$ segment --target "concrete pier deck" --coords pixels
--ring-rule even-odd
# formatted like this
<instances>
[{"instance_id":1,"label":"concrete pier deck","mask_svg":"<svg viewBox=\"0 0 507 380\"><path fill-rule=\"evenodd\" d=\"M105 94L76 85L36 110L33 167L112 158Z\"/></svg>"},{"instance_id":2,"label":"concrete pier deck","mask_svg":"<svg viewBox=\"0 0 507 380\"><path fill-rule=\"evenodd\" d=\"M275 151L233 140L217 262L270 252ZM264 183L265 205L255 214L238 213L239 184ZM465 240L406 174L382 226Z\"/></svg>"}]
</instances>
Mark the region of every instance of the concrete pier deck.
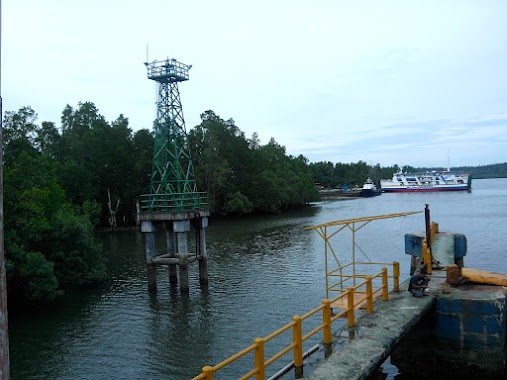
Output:
<instances>
[{"instance_id":1,"label":"concrete pier deck","mask_svg":"<svg viewBox=\"0 0 507 380\"><path fill-rule=\"evenodd\" d=\"M408 286L408 280L401 284L399 293L389 293L389 301L377 300L374 305L374 313L370 314L366 313L356 319L356 325L353 329L355 333L355 338L349 340L337 347L331 356L317 365L313 372L308 375L309 380L344 380L365 379L382 363L388 358L394 348L409 331L422 319L435 303L438 295L442 293L442 286L445 281L445 272L433 271L430 284L431 294L420 298L413 297L407 290Z\"/></svg>"},{"instance_id":2,"label":"concrete pier deck","mask_svg":"<svg viewBox=\"0 0 507 380\"><path fill-rule=\"evenodd\" d=\"M426 355L436 357L466 366L471 365L498 376L492 378L506 378L507 318L507 287L470 283L450 288L449 293L443 293L443 285L446 280L446 271L433 270L430 284L430 295L419 298L413 297L407 290L409 279L400 285L400 293L389 293L389 301L378 300L374 304L374 312L370 314L365 313L356 318L356 325L352 330L355 336L334 347L334 352L325 360L318 363L307 379L316 380L354 380L367 379L391 354L394 349L400 342L431 310L432 330L427 332L433 344L425 345ZM347 335L347 327L343 327L340 335Z\"/></svg>"},{"instance_id":3,"label":"concrete pier deck","mask_svg":"<svg viewBox=\"0 0 507 380\"><path fill-rule=\"evenodd\" d=\"M436 233L431 247L433 263L429 295L419 298L414 297L407 291L409 280L400 285L400 293L390 292L388 301L376 300L372 315L363 311L361 315L356 315L355 327L351 328L345 326L333 334L339 338L334 345L332 354L326 359L316 363L308 375L309 380L357 380L366 379L392 354L396 347L400 347L395 356L399 357L401 364L414 365L411 355L414 353L413 346L419 346L421 351L416 355L426 355L428 362L440 361L446 365L451 364L466 368L476 367L482 373L492 374L496 378L507 378L507 286L486 285L485 283L473 283L464 279L456 286L443 286L447 279L445 270L449 265L463 267L466 253L466 237L461 234L438 232L437 224ZM405 239L405 253L422 260L425 234L406 234ZM408 342L416 335L425 336L426 342L423 346ZM418 324L427 316L430 323Z\"/></svg>"}]
</instances>

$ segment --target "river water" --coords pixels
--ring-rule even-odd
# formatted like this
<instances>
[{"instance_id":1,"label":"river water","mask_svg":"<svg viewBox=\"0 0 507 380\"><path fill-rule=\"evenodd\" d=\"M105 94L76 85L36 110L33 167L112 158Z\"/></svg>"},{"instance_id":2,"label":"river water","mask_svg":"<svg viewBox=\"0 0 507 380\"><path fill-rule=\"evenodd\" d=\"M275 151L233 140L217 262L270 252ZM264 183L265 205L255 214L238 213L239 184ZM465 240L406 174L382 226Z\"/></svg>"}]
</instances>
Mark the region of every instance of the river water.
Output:
<instances>
[{"instance_id":1,"label":"river water","mask_svg":"<svg viewBox=\"0 0 507 380\"><path fill-rule=\"evenodd\" d=\"M440 231L463 233L469 242L465 266L507 274L507 246L503 240L507 225L507 179L474 180L472 192L404 194L387 194L377 197L318 203L308 208L279 215L220 220L210 219L207 236L209 287L203 290L199 285L197 263L190 264L189 295L183 295L168 283L166 269L158 268L158 292L150 295L147 290L143 235L136 231L122 231L97 235L109 259L109 279L104 285L82 292L67 295L53 308L29 313L11 313L9 323L11 368L11 380L133 379L187 380L199 374L203 365L214 365L251 344L256 336L264 336L290 322L293 315L302 314L318 306L325 297L324 242L315 231L305 231L304 227L337 220L410 211L423 211L426 203L430 206L431 220L439 223ZM404 254L404 234L424 231L425 222L423 213L415 215L371 222L355 234L360 253L373 261L400 261L403 281L409 277L410 256ZM351 233L344 231L335 238L341 257L350 258ZM238 378L232 366L220 379ZM396 369L389 368L388 379L395 378ZM164 236L156 242L162 250Z\"/></svg>"}]
</instances>

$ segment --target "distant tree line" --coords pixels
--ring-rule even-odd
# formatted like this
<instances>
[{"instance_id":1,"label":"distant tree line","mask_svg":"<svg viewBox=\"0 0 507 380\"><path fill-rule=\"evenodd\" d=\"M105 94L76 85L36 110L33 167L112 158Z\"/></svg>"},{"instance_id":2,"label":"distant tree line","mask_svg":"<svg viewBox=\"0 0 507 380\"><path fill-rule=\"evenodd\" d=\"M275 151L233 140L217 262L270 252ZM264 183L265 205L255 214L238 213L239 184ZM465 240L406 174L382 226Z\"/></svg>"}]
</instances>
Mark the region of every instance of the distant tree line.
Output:
<instances>
[{"instance_id":1,"label":"distant tree line","mask_svg":"<svg viewBox=\"0 0 507 380\"><path fill-rule=\"evenodd\" d=\"M502 163L498 163L486 165L476 166L465 166L454 168L456 170L462 170L471 173L472 177L477 179L484 178L482 179L489 178L507 178L507 162Z\"/></svg>"},{"instance_id":2,"label":"distant tree line","mask_svg":"<svg viewBox=\"0 0 507 380\"><path fill-rule=\"evenodd\" d=\"M368 177L372 179L378 186L381 179L391 179L393 174L401 170L404 172L423 172L435 170L440 171L447 170L447 168L441 167L418 167L406 166L400 167L396 165L383 167L378 164L374 166L370 165L363 161L359 161L356 163L333 163L329 162L322 162L310 163L309 166L312 171L315 183L319 184L325 188L341 188L345 185L350 187L353 186L361 186ZM479 166L473 166L451 167L451 171L465 171L471 174L473 178L494 178L507 177L507 162L503 163Z\"/></svg>"},{"instance_id":3,"label":"distant tree line","mask_svg":"<svg viewBox=\"0 0 507 380\"><path fill-rule=\"evenodd\" d=\"M381 178L392 178L393 171L397 170L396 166L390 167L382 167L378 164L374 166L370 166L366 162L362 161L355 163L333 163L329 161L323 162L310 163L310 169L312 170L314 181L322 186L326 188L341 188L345 185L351 187L356 186L362 186L365 180L369 177L377 184Z\"/></svg>"}]
</instances>

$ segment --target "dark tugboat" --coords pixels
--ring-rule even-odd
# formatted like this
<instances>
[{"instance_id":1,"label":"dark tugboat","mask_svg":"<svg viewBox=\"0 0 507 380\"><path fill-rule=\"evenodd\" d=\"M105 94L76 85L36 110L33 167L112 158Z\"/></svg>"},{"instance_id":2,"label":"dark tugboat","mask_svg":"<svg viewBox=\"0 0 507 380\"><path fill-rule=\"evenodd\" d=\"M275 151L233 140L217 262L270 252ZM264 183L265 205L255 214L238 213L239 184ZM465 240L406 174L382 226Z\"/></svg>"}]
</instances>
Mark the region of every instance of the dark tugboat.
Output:
<instances>
[{"instance_id":1,"label":"dark tugboat","mask_svg":"<svg viewBox=\"0 0 507 380\"><path fill-rule=\"evenodd\" d=\"M363 197L368 197L377 196L381 194L381 190L379 190L370 178L367 178L360 192L360 196Z\"/></svg>"}]
</instances>

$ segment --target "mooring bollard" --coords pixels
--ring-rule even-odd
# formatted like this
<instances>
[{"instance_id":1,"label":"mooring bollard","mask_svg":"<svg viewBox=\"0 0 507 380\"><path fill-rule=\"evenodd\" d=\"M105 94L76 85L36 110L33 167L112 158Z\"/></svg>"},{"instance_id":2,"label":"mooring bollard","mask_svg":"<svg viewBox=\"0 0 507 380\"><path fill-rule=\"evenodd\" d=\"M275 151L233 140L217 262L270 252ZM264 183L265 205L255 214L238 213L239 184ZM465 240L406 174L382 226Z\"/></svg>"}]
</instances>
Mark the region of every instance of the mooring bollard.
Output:
<instances>
[{"instance_id":1,"label":"mooring bollard","mask_svg":"<svg viewBox=\"0 0 507 380\"><path fill-rule=\"evenodd\" d=\"M446 267L446 274L447 282L451 285L458 285L460 281L461 276L459 266L455 264L451 264Z\"/></svg>"}]
</instances>

